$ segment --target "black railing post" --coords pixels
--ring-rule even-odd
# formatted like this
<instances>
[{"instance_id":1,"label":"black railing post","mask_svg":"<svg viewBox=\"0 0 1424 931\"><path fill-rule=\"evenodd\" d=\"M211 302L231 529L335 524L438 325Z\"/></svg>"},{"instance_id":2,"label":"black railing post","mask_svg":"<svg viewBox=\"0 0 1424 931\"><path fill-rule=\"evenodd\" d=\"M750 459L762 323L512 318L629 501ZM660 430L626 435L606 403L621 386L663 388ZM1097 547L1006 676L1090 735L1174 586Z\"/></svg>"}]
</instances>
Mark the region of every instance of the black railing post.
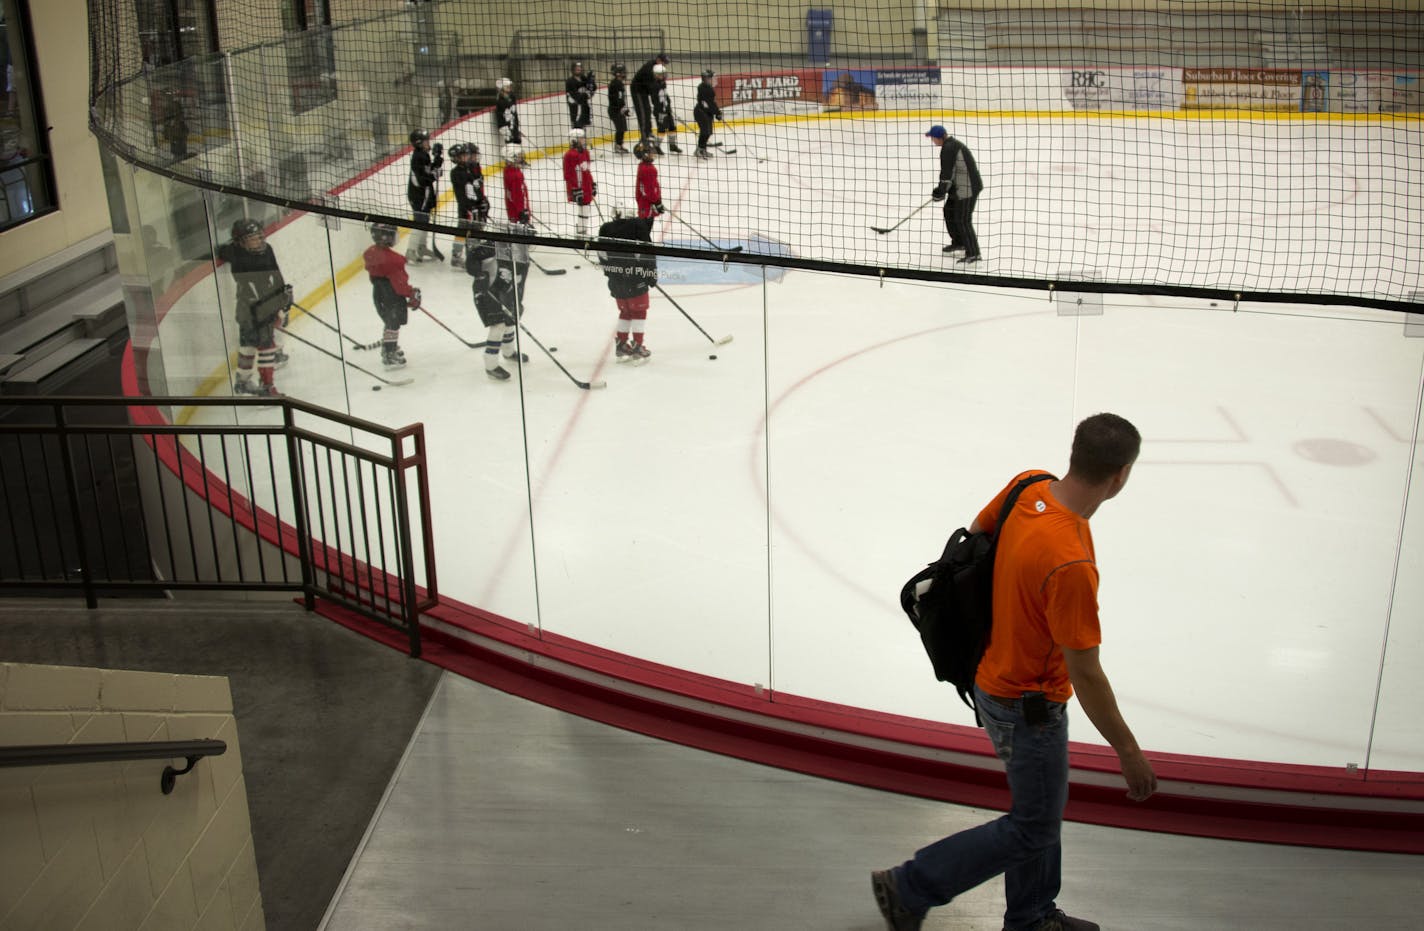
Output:
<instances>
[{"instance_id":1,"label":"black railing post","mask_svg":"<svg viewBox=\"0 0 1424 931\"><path fill-rule=\"evenodd\" d=\"M70 501L69 508L75 536L83 590L87 607L94 610L98 607L97 596L88 556L88 548L79 506L80 496L77 474L73 460L63 403L57 401L53 406L56 433L61 447L61 459ZM61 560L63 555L61 544Z\"/></svg>"},{"instance_id":2,"label":"black railing post","mask_svg":"<svg viewBox=\"0 0 1424 931\"><path fill-rule=\"evenodd\" d=\"M311 548L306 519L304 473L298 466L299 460L292 405L283 399L282 405L284 433L289 461L288 471L290 475L293 499L294 525L296 531L305 607L307 611L315 611L315 595ZM279 526L278 534L279 538L278 544L279 556L281 551Z\"/></svg>"}]
</instances>

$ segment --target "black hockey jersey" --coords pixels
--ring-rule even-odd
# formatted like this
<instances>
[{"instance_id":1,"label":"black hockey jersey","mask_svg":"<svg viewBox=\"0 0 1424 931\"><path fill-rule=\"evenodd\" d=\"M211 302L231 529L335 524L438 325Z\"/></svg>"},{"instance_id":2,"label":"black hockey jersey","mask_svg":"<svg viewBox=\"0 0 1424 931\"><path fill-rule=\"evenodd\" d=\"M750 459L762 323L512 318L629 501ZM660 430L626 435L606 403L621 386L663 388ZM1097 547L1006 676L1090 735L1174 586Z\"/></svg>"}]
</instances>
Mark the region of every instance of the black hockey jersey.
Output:
<instances>
[{"instance_id":1,"label":"black hockey jersey","mask_svg":"<svg viewBox=\"0 0 1424 931\"><path fill-rule=\"evenodd\" d=\"M236 299L236 317L239 325L249 327L267 325L291 305L285 281L280 270L272 247L266 243L261 251L253 252L229 241L218 248L218 257L228 264L237 286Z\"/></svg>"},{"instance_id":2,"label":"black hockey jersey","mask_svg":"<svg viewBox=\"0 0 1424 931\"><path fill-rule=\"evenodd\" d=\"M616 299L635 297L648 292L657 281L657 255L602 251L598 253L601 267L606 277L610 295ZM623 217L604 223L599 230L599 239L651 242L652 218Z\"/></svg>"}]
</instances>

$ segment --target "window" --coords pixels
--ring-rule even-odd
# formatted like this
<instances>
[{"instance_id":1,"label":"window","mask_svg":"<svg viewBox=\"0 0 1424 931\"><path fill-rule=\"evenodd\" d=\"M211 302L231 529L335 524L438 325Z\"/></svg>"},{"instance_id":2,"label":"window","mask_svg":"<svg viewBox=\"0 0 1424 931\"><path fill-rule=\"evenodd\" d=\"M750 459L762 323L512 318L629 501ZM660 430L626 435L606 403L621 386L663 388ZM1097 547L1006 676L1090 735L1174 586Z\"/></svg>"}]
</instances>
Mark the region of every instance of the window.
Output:
<instances>
[{"instance_id":1,"label":"window","mask_svg":"<svg viewBox=\"0 0 1424 931\"><path fill-rule=\"evenodd\" d=\"M299 114L336 99L337 93L335 78L336 71L329 0L284 0L283 13L284 26L290 37L286 43L290 86L294 113Z\"/></svg>"},{"instance_id":2,"label":"window","mask_svg":"<svg viewBox=\"0 0 1424 931\"><path fill-rule=\"evenodd\" d=\"M213 0L134 0L135 12L143 61L149 69L160 68L218 51L216 13Z\"/></svg>"},{"instance_id":3,"label":"window","mask_svg":"<svg viewBox=\"0 0 1424 931\"><path fill-rule=\"evenodd\" d=\"M33 40L29 22L27 0L0 0L0 61L4 68L4 99L0 119L0 184L3 188L3 197L0 201L0 231L32 218L54 211L57 205L54 180L37 71L34 67Z\"/></svg>"},{"instance_id":4,"label":"window","mask_svg":"<svg viewBox=\"0 0 1424 931\"><path fill-rule=\"evenodd\" d=\"M183 161L224 134L220 128L226 125L225 90L218 51L218 34L214 0L133 0L149 102L154 151L167 154L175 162Z\"/></svg>"}]
</instances>

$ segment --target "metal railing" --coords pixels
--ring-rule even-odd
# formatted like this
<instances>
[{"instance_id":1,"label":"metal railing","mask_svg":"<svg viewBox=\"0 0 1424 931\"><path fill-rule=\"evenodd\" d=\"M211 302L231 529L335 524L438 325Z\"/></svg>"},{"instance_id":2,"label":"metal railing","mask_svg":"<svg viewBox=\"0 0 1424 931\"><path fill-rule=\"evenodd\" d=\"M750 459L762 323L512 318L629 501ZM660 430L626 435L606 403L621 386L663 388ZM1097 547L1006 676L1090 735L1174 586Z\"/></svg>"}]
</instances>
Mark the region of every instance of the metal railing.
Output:
<instances>
[{"instance_id":1,"label":"metal railing","mask_svg":"<svg viewBox=\"0 0 1424 931\"><path fill-rule=\"evenodd\" d=\"M0 746L0 768L90 763L102 763L179 758L186 758L186 767L180 770L170 765L165 767L160 778L160 787L163 794L171 794L178 776L189 773L201 758L225 754L226 742L214 739L197 740Z\"/></svg>"},{"instance_id":2,"label":"metal railing","mask_svg":"<svg viewBox=\"0 0 1424 931\"><path fill-rule=\"evenodd\" d=\"M100 596L195 590L288 591L301 594L309 611L321 597L404 632L412 656L420 653L419 614L438 601L425 441L422 424L393 429L292 399L43 397L6 399L12 413L0 433L0 593L73 591L94 608Z\"/></svg>"}]
</instances>

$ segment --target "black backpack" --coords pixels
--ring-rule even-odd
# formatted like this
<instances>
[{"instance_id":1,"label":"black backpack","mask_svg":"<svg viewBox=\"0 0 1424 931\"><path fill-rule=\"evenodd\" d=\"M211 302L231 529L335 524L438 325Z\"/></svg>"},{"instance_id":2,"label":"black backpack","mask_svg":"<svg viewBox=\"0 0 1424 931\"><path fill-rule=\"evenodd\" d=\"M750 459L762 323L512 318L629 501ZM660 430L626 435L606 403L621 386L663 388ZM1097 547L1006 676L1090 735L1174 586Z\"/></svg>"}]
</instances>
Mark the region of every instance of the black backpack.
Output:
<instances>
[{"instance_id":1,"label":"black backpack","mask_svg":"<svg viewBox=\"0 0 1424 931\"><path fill-rule=\"evenodd\" d=\"M1045 472L1020 479L1006 499L993 532L970 533L966 528L957 529L949 539L940 558L909 579L900 592L901 606L919 633L938 680L952 683L964 702L978 713L972 698L976 671L990 640L992 629L992 584L997 538L1018 497L1028 485L1055 478Z\"/></svg>"}]
</instances>

